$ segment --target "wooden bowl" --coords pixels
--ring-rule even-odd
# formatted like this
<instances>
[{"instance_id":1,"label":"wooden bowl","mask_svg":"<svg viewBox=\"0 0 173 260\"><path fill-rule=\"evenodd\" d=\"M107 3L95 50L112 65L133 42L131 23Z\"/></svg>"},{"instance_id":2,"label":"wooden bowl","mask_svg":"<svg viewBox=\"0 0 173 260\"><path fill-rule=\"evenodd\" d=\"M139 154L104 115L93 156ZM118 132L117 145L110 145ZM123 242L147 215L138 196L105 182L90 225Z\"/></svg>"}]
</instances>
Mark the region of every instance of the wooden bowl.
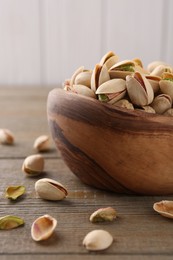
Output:
<instances>
[{"instance_id":1,"label":"wooden bowl","mask_svg":"<svg viewBox=\"0 0 173 260\"><path fill-rule=\"evenodd\" d=\"M100 101L65 91L61 89L54 89L49 93L47 105L48 118L50 129L53 139L65 162L74 174L78 176L84 183L91 185L95 187L112 191L119 193L157 195L164 195L173 194L173 118L139 111L132 111L107 104L101 103Z\"/></svg>"}]
</instances>

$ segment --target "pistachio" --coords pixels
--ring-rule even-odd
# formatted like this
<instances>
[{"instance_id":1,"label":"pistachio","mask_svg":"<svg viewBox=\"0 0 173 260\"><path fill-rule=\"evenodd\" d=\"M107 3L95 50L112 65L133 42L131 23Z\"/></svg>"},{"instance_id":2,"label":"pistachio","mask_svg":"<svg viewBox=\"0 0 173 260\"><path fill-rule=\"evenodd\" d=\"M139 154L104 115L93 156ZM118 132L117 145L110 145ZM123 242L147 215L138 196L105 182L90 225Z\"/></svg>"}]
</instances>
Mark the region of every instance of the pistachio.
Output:
<instances>
[{"instance_id":1,"label":"pistachio","mask_svg":"<svg viewBox=\"0 0 173 260\"><path fill-rule=\"evenodd\" d=\"M34 155L31 155L25 158L25 159L22 166L22 171L28 174L28 176L35 176L40 174L43 173L44 165L44 159L42 155L38 154Z\"/></svg>"},{"instance_id":2,"label":"pistachio","mask_svg":"<svg viewBox=\"0 0 173 260\"><path fill-rule=\"evenodd\" d=\"M161 94L157 96L156 96L151 105L151 106L155 111L158 114L163 114L169 109L172 107L172 100L170 96L165 94Z\"/></svg>"},{"instance_id":3,"label":"pistachio","mask_svg":"<svg viewBox=\"0 0 173 260\"><path fill-rule=\"evenodd\" d=\"M162 65L170 67L170 65L162 61L154 61L150 63L149 63L147 67L147 70L151 73L154 69L160 65Z\"/></svg>"},{"instance_id":4,"label":"pistachio","mask_svg":"<svg viewBox=\"0 0 173 260\"><path fill-rule=\"evenodd\" d=\"M73 74L70 80L70 86L73 86L75 81L76 76L80 73L84 71L84 66L82 66L78 68Z\"/></svg>"},{"instance_id":5,"label":"pistachio","mask_svg":"<svg viewBox=\"0 0 173 260\"><path fill-rule=\"evenodd\" d=\"M102 67L100 64L96 64L96 65L93 71L91 78L91 89L95 92L100 85L109 80L110 80L110 78L107 67L105 64Z\"/></svg>"},{"instance_id":6,"label":"pistachio","mask_svg":"<svg viewBox=\"0 0 173 260\"><path fill-rule=\"evenodd\" d=\"M154 109L150 106L142 106L139 110L139 108L135 110L137 110L144 111L148 113L156 113Z\"/></svg>"},{"instance_id":7,"label":"pistachio","mask_svg":"<svg viewBox=\"0 0 173 260\"><path fill-rule=\"evenodd\" d=\"M173 101L173 74L171 73L163 73L162 76L162 78L159 83L161 92L165 94L168 94L172 99Z\"/></svg>"},{"instance_id":8,"label":"pistachio","mask_svg":"<svg viewBox=\"0 0 173 260\"><path fill-rule=\"evenodd\" d=\"M90 88L91 86L91 79L92 71L84 71L80 73L76 76L74 83L76 85L84 85Z\"/></svg>"},{"instance_id":9,"label":"pistachio","mask_svg":"<svg viewBox=\"0 0 173 260\"><path fill-rule=\"evenodd\" d=\"M5 197L9 199L15 200L19 197L24 194L26 190L25 186L19 185L21 186L11 186L7 187L5 194Z\"/></svg>"},{"instance_id":10,"label":"pistachio","mask_svg":"<svg viewBox=\"0 0 173 260\"><path fill-rule=\"evenodd\" d=\"M96 96L93 90L84 85L73 85L72 89L71 87L72 92L76 92L74 93L79 94L86 96L94 98L96 98Z\"/></svg>"},{"instance_id":11,"label":"pistachio","mask_svg":"<svg viewBox=\"0 0 173 260\"><path fill-rule=\"evenodd\" d=\"M41 152L48 151L50 148L50 140L48 136L46 135L43 135L39 136L39 137L35 139L34 143L33 148L39 152Z\"/></svg>"},{"instance_id":12,"label":"pistachio","mask_svg":"<svg viewBox=\"0 0 173 260\"><path fill-rule=\"evenodd\" d=\"M154 203L153 208L154 210L160 214L165 217L170 218L172 219L173 217L173 201L163 200L162 201Z\"/></svg>"},{"instance_id":13,"label":"pistachio","mask_svg":"<svg viewBox=\"0 0 173 260\"><path fill-rule=\"evenodd\" d=\"M92 251L97 251L106 249L112 244L113 240L113 239L112 235L108 232L104 230L94 230L90 232L84 237L83 244L86 248L87 250Z\"/></svg>"},{"instance_id":14,"label":"pistachio","mask_svg":"<svg viewBox=\"0 0 173 260\"><path fill-rule=\"evenodd\" d=\"M0 129L0 142L1 144L5 144L12 145L14 142L14 136L12 132L10 130L6 129Z\"/></svg>"},{"instance_id":15,"label":"pistachio","mask_svg":"<svg viewBox=\"0 0 173 260\"><path fill-rule=\"evenodd\" d=\"M111 79L115 78L119 78L126 79L127 74L128 75L131 75L134 71L135 73L135 62L130 60L126 60L119 62L112 66L109 70L110 77Z\"/></svg>"},{"instance_id":16,"label":"pistachio","mask_svg":"<svg viewBox=\"0 0 173 260\"><path fill-rule=\"evenodd\" d=\"M173 108L171 108L167 110L163 113L165 116L173 116Z\"/></svg>"},{"instance_id":17,"label":"pistachio","mask_svg":"<svg viewBox=\"0 0 173 260\"><path fill-rule=\"evenodd\" d=\"M22 218L15 216L10 215L6 215L6 216L0 218L0 229L6 230L15 228L19 226L24 224L24 220Z\"/></svg>"},{"instance_id":18,"label":"pistachio","mask_svg":"<svg viewBox=\"0 0 173 260\"><path fill-rule=\"evenodd\" d=\"M117 213L116 213L115 209L114 209L111 207L107 207L105 208L101 208L92 213L90 217L90 221L94 223L97 222L112 221L116 218Z\"/></svg>"},{"instance_id":19,"label":"pistachio","mask_svg":"<svg viewBox=\"0 0 173 260\"><path fill-rule=\"evenodd\" d=\"M150 75L154 76L158 76L161 77L164 72L167 72L172 73L173 71L173 69L169 66L164 65L160 65L156 67L155 68L151 73Z\"/></svg>"},{"instance_id":20,"label":"pistachio","mask_svg":"<svg viewBox=\"0 0 173 260\"><path fill-rule=\"evenodd\" d=\"M114 103L115 106L117 106L125 108L132 110L134 110L134 108L133 104L126 99L122 99Z\"/></svg>"},{"instance_id":21,"label":"pistachio","mask_svg":"<svg viewBox=\"0 0 173 260\"><path fill-rule=\"evenodd\" d=\"M35 183L35 190L40 197L47 200L60 200L64 199L67 195L68 193L65 187L60 183L54 180L47 178L43 178L39 180Z\"/></svg>"},{"instance_id":22,"label":"pistachio","mask_svg":"<svg viewBox=\"0 0 173 260\"><path fill-rule=\"evenodd\" d=\"M110 51L104 55L100 61L99 65L100 64L102 66L105 64L108 70L115 64L119 61L119 58L118 57L114 52Z\"/></svg>"},{"instance_id":23,"label":"pistachio","mask_svg":"<svg viewBox=\"0 0 173 260\"><path fill-rule=\"evenodd\" d=\"M147 78L150 83L153 89L154 93L157 93L158 92L160 88L159 83L161 79L161 77L149 75L144 76Z\"/></svg>"},{"instance_id":24,"label":"pistachio","mask_svg":"<svg viewBox=\"0 0 173 260\"><path fill-rule=\"evenodd\" d=\"M36 219L33 223L31 227L31 235L33 239L33 240L38 241L45 240L49 238L53 233L57 225L57 220L49 215L44 215Z\"/></svg>"}]
</instances>

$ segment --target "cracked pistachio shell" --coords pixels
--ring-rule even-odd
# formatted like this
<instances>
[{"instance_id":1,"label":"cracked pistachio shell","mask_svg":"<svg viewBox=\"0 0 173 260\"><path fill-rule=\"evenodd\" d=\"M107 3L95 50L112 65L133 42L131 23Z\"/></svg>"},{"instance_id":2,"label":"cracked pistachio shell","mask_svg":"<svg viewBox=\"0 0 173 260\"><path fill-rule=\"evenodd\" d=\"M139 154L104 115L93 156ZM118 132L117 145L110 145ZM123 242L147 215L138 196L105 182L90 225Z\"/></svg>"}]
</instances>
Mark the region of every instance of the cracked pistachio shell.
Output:
<instances>
[{"instance_id":1,"label":"cracked pistachio shell","mask_svg":"<svg viewBox=\"0 0 173 260\"><path fill-rule=\"evenodd\" d=\"M158 66L152 71L150 75L154 76L158 76L161 77L164 72L167 72L172 73L173 71L173 69L169 66L164 65L160 65Z\"/></svg>"},{"instance_id":2,"label":"cracked pistachio shell","mask_svg":"<svg viewBox=\"0 0 173 260\"><path fill-rule=\"evenodd\" d=\"M67 195L68 193L65 187L60 183L54 180L47 178L43 178L39 180L35 183L35 190L40 197L47 200L60 200L64 199Z\"/></svg>"},{"instance_id":3,"label":"cracked pistachio shell","mask_svg":"<svg viewBox=\"0 0 173 260\"><path fill-rule=\"evenodd\" d=\"M104 63L105 64L108 70L115 64L119 61L119 58L114 52L110 51L108 52L104 55L100 61L99 65L100 64L102 67Z\"/></svg>"},{"instance_id":4,"label":"cracked pistachio shell","mask_svg":"<svg viewBox=\"0 0 173 260\"><path fill-rule=\"evenodd\" d=\"M99 95L99 99L101 100L100 96L101 98L104 95L106 99L104 101L108 102L108 103L112 104L121 99L125 96L126 92L126 84L125 80L121 79L113 79L108 81L107 81L103 83L103 84L99 86L96 92L97 95Z\"/></svg>"},{"instance_id":5,"label":"cracked pistachio shell","mask_svg":"<svg viewBox=\"0 0 173 260\"><path fill-rule=\"evenodd\" d=\"M173 108L168 109L166 112L162 113L167 116L173 116Z\"/></svg>"},{"instance_id":6,"label":"cracked pistachio shell","mask_svg":"<svg viewBox=\"0 0 173 260\"><path fill-rule=\"evenodd\" d=\"M33 223L31 227L31 235L33 239L33 240L38 241L45 240L49 238L53 233L57 225L57 220L49 215L44 215L36 219Z\"/></svg>"},{"instance_id":7,"label":"cracked pistachio shell","mask_svg":"<svg viewBox=\"0 0 173 260\"><path fill-rule=\"evenodd\" d=\"M136 64L134 65L141 66L139 67L143 68L143 64L141 60L142 59L136 58L135 57L132 61Z\"/></svg>"},{"instance_id":8,"label":"cracked pistachio shell","mask_svg":"<svg viewBox=\"0 0 173 260\"><path fill-rule=\"evenodd\" d=\"M24 224L24 220L22 218L15 216L10 215L6 215L6 216L0 218L0 229L2 230L6 230L16 228L19 226Z\"/></svg>"},{"instance_id":9,"label":"cracked pistachio shell","mask_svg":"<svg viewBox=\"0 0 173 260\"><path fill-rule=\"evenodd\" d=\"M83 72L84 70L84 66L82 66L77 69L76 70L73 74L70 80L70 86L73 86L75 81L75 79L79 73Z\"/></svg>"},{"instance_id":10,"label":"cracked pistachio shell","mask_svg":"<svg viewBox=\"0 0 173 260\"><path fill-rule=\"evenodd\" d=\"M93 90L87 87L88 86L80 85L73 85L72 90L74 92L77 94L83 95L89 97L96 98L96 96Z\"/></svg>"},{"instance_id":11,"label":"cracked pistachio shell","mask_svg":"<svg viewBox=\"0 0 173 260\"><path fill-rule=\"evenodd\" d=\"M33 154L35 155L31 155L25 158L25 159L22 166L22 171L28 174L28 176L35 176L40 174L43 173L44 167L44 157L40 154Z\"/></svg>"},{"instance_id":12,"label":"cracked pistachio shell","mask_svg":"<svg viewBox=\"0 0 173 260\"><path fill-rule=\"evenodd\" d=\"M39 152L41 152L48 151L50 148L50 138L46 135L43 135L39 136L39 137L35 139L34 143L33 148Z\"/></svg>"},{"instance_id":13,"label":"cracked pistachio shell","mask_svg":"<svg viewBox=\"0 0 173 260\"><path fill-rule=\"evenodd\" d=\"M19 185L21 186L11 186L7 187L5 194L5 197L9 199L15 200L19 197L24 194L26 190L25 186Z\"/></svg>"},{"instance_id":14,"label":"cracked pistachio shell","mask_svg":"<svg viewBox=\"0 0 173 260\"><path fill-rule=\"evenodd\" d=\"M119 106L120 107L129 109L134 110L134 108L133 104L126 99L122 99L114 103L115 106Z\"/></svg>"},{"instance_id":15,"label":"cracked pistachio shell","mask_svg":"<svg viewBox=\"0 0 173 260\"><path fill-rule=\"evenodd\" d=\"M162 79L161 79L159 83L161 92L165 94L168 94L172 99L173 101L173 74L169 73L163 73Z\"/></svg>"},{"instance_id":16,"label":"cracked pistachio shell","mask_svg":"<svg viewBox=\"0 0 173 260\"><path fill-rule=\"evenodd\" d=\"M91 79L92 71L84 71L80 73L76 76L74 83L74 85L84 85L90 88L91 86Z\"/></svg>"},{"instance_id":17,"label":"cracked pistachio shell","mask_svg":"<svg viewBox=\"0 0 173 260\"><path fill-rule=\"evenodd\" d=\"M111 246L113 239L112 235L108 232L104 230L94 230L90 232L84 237L83 244L86 248L87 250L91 251L95 251L104 250Z\"/></svg>"},{"instance_id":18,"label":"cracked pistachio shell","mask_svg":"<svg viewBox=\"0 0 173 260\"><path fill-rule=\"evenodd\" d=\"M12 132L10 130L6 129L0 129L0 143L3 144L12 145L14 142L14 136Z\"/></svg>"},{"instance_id":19,"label":"cracked pistachio shell","mask_svg":"<svg viewBox=\"0 0 173 260\"><path fill-rule=\"evenodd\" d=\"M116 218L117 213L116 213L115 209L114 209L111 207L107 207L105 208L101 208L92 213L90 217L90 221L94 223L97 222L112 221Z\"/></svg>"},{"instance_id":20,"label":"cracked pistachio shell","mask_svg":"<svg viewBox=\"0 0 173 260\"><path fill-rule=\"evenodd\" d=\"M92 73L91 80L91 89L95 92L100 85L109 80L110 80L110 78L108 70L106 65L104 64L102 67L100 64L96 64Z\"/></svg>"},{"instance_id":21,"label":"cracked pistachio shell","mask_svg":"<svg viewBox=\"0 0 173 260\"><path fill-rule=\"evenodd\" d=\"M135 70L135 62L130 60L126 60L119 62L112 66L109 70L110 77L111 79L118 78L126 79L126 76L129 75L133 74Z\"/></svg>"},{"instance_id":22,"label":"cracked pistachio shell","mask_svg":"<svg viewBox=\"0 0 173 260\"><path fill-rule=\"evenodd\" d=\"M162 61L154 61L150 63L149 63L147 67L147 70L151 73L154 69L160 65L162 65L170 67L170 65Z\"/></svg>"},{"instance_id":23,"label":"cracked pistachio shell","mask_svg":"<svg viewBox=\"0 0 173 260\"><path fill-rule=\"evenodd\" d=\"M154 95L153 89L151 85L144 75L138 72L135 72L133 76L128 75L126 78L126 82L127 90L129 96L132 103L139 106L143 106L148 105L153 101Z\"/></svg>"},{"instance_id":24,"label":"cracked pistachio shell","mask_svg":"<svg viewBox=\"0 0 173 260\"><path fill-rule=\"evenodd\" d=\"M172 107L172 100L170 96L166 94L161 94L157 96L156 96L151 105L151 106L155 111L158 114L163 114L169 109Z\"/></svg>"},{"instance_id":25,"label":"cracked pistachio shell","mask_svg":"<svg viewBox=\"0 0 173 260\"><path fill-rule=\"evenodd\" d=\"M160 214L165 217L170 218L172 219L173 217L173 201L163 200L162 201L154 203L153 208L154 210Z\"/></svg>"}]
</instances>

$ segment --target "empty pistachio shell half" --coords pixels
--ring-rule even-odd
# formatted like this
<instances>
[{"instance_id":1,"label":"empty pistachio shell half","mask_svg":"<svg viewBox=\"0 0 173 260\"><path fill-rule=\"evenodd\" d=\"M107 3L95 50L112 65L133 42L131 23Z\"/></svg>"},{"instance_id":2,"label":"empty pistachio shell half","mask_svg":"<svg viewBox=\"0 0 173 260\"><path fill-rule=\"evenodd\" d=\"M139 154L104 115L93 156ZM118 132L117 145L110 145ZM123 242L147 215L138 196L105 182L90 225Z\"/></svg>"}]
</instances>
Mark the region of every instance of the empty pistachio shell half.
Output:
<instances>
[{"instance_id":1,"label":"empty pistachio shell half","mask_svg":"<svg viewBox=\"0 0 173 260\"><path fill-rule=\"evenodd\" d=\"M104 230L94 230L90 232L89 232L85 237L83 241L83 245L85 246L87 250L93 251L97 251L106 249L112 244L113 240L113 239L112 235L108 232Z\"/></svg>"},{"instance_id":2,"label":"empty pistachio shell half","mask_svg":"<svg viewBox=\"0 0 173 260\"><path fill-rule=\"evenodd\" d=\"M163 200L162 201L154 203L153 208L154 210L163 216L169 218L173 218L173 201Z\"/></svg>"},{"instance_id":3,"label":"empty pistachio shell half","mask_svg":"<svg viewBox=\"0 0 173 260\"><path fill-rule=\"evenodd\" d=\"M112 221L116 218L117 213L116 213L115 209L114 209L111 207L107 207L105 208L101 208L92 213L90 217L90 221L94 223L97 222Z\"/></svg>"},{"instance_id":4,"label":"empty pistachio shell half","mask_svg":"<svg viewBox=\"0 0 173 260\"><path fill-rule=\"evenodd\" d=\"M35 183L35 190L40 197L47 200L60 200L64 199L67 195L68 194L66 188L60 183L54 180L47 178L43 178L39 180Z\"/></svg>"},{"instance_id":5,"label":"empty pistachio shell half","mask_svg":"<svg viewBox=\"0 0 173 260\"><path fill-rule=\"evenodd\" d=\"M79 94L90 97L95 98L96 98L96 96L93 90L84 85L73 85L72 90L74 92L77 94Z\"/></svg>"},{"instance_id":6,"label":"empty pistachio shell half","mask_svg":"<svg viewBox=\"0 0 173 260\"><path fill-rule=\"evenodd\" d=\"M12 132L10 130L6 129L0 129L0 142L1 144L5 144L12 145L14 142L14 136Z\"/></svg>"},{"instance_id":7,"label":"empty pistachio shell half","mask_svg":"<svg viewBox=\"0 0 173 260\"><path fill-rule=\"evenodd\" d=\"M50 138L46 135L43 135L39 136L39 137L35 139L33 147L35 147L33 148L39 152L41 152L48 151L50 148Z\"/></svg>"},{"instance_id":8,"label":"empty pistachio shell half","mask_svg":"<svg viewBox=\"0 0 173 260\"><path fill-rule=\"evenodd\" d=\"M92 73L91 80L91 89L95 92L100 85L109 80L110 80L110 78L107 67L105 64L101 65L100 64L96 64L94 69Z\"/></svg>"},{"instance_id":9,"label":"empty pistachio shell half","mask_svg":"<svg viewBox=\"0 0 173 260\"><path fill-rule=\"evenodd\" d=\"M10 215L6 215L6 216L0 218L0 229L6 230L15 228L19 226L24 224L24 220L22 218L15 216Z\"/></svg>"},{"instance_id":10,"label":"empty pistachio shell half","mask_svg":"<svg viewBox=\"0 0 173 260\"><path fill-rule=\"evenodd\" d=\"M107 68L108 69L109 69L120 60L119 59L118 57L114 52L110 51L108 52L104 55L100 61L99 65L100 64L102 66L105 64Z\"/></svg>"},{"instance_id":11,"label":"empty pistachio shell half","mask_svg":"<svg viewBox=\"0 0 173 260\"><path fill-rule=\"evenodd\" d=\"M38 241L45 240L49 238L53 233L55 229L57 224L57 220L49 215L44 215L36 219L33 223L31 227L31 235L33 239L33 240Z\"/></svg>"},{"instance_id":12,"label":"empty pistachio shell half","mask_svg":"<svg viewBox=\"0 0 173 260\"><path fill-rule=\"evenodd\" d=\"M21 186L11 186L7 187L5 194L5 197L9 199L15 200L19 197L24 194L26 189L25 186L19 185Z\"/></svg>"},{"instance_id":13,"label":"empty pistachio shell half","mask_svg":"<svg viewBox=\"0 0 173 260\"><path fill-rule=\"evenodd\" d=\"M34 155L31 155L27 157L26 158L23 163L22 168L23 172L27 173L29 177L30 176L34 176L38 175L42 173L44 168L44 159L42 155L38 154Z\"/></svg>"}]
</instances>

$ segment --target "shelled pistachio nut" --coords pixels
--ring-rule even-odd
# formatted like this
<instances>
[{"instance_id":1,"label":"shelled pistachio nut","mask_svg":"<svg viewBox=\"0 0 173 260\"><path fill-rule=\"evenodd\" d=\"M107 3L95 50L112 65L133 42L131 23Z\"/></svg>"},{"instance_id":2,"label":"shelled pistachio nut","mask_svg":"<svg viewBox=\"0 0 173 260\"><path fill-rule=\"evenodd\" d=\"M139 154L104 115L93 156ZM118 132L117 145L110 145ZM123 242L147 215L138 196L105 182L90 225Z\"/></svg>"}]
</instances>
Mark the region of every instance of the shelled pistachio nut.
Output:
<instances>
[{"instance_id":1,"label":"shelled pistachio nut","mask_svg":"<svg viewBox=\"0 0 173 260\"><path fill-rule=\"evenodd\" d=\"M39 137L35 139L33 147L36 151L41 152L48 151L50 148L50 140L49 136L45 135L43 135L39 136Z\"/></svg>"},{"instance_id":2,"label":"shelled pistachio nut","mask_svg":"<svg viewBox=\"0 0 173 260\"><path fill-rule=\"evenodd\" d=\"M24 220L22 218L15 216L9 215L7 215L3 217L0 217L0 229L3 230L7 230L11 229L16 228L24 224Z\"/></svg>"},{"instance_id":3,"label":"shelled pistachio nut","mask_svg":"<svg viewBox=\"0 0 173 260\"><path fill-rule=\"evenodd\" d=\"M154 95L153 89L151 85L144 75L138 72L136 72L132 75L133 76L129 75L126 77L126 81L127 91L129 96L132 103L139 106L143 106L148 105L153 101Z\"/></svg>"},{"instance_id":4,"label":"shelled pistachio nut","mask_svg":"<svg viewBox=\"0 0 173 260\"><path fill-rule=\"evenodd\" d=\"M96 96L93 90L87 87L88 86L80 85L73 85L71 89L71 90L77 94L83 95L89 97L96 98Z\"/></svg>"},{"instance_id":5,"label":"shelled pistachio nut","mask_svg":"<svg viewBox=\"0 0 173 260\"><path fill-rule=\"evenodd\" d=\"M111 246L113 239L112 235L108 232L104 230L94 230L90 232L84 237L83 244L86 248L87 250L91 251L95 251L104 250Z\"/></svg>"},{"instance_id":6,"label":"shelled pistachio nut","mask_svg":"<svg viewBox=\"0 0 173 260\"><path fill-rule=\"evenodd\" d=\"M15 200L19 197L24 194L26 190L25 186L21 185L17 186L11 186L7 187L5 193L5 197L9 199Z\"/></svg>"},{"instance_id":7,"label":"shelled pistachio nut","mask_svg":"<svg viewBox=\"0 0 173 260\"><path fill-rule=\"evenodd\" d=\"M100 85L109 80L110 80L110 78L107 67L104 63L104 65L96 64L92 73L91 80L91 89L95 92Z\"/></svg>"},{"instance_id":8,"label":"shelled pistachio nut","mask_svg":"<svg viewBox=\"0 0 173 260\"><path fill-rule=\"evenodd\" d=\"M158 114L163 114L169 109L172 107L172 100L170 96L166 94L161 94L157 96L156 96L153 101L151 105L151 106L155 111Z\"/></svg>"},{"instance_id":9,"label":"shelled pistachio nut","mask_svg":"<svg viewBox=\"0 0 173 260\"><path fill-rule=\"evenodd\" d=\"M92 71L90 70L86 71L84 71L79 73L76 77L74 81L74 85L84 85L90 88L91 86L91 79Z\"/></svg>"},{"instance_id":10,"label":"shelled pistachio nut","mask_svg":"<svg viewBox=\"0 0 173 260\"><path fill-rule=\"evenodd\" d=\"M90 221L94 223L97 222L112 221L116 218L117 214L115 210L116 209L114 209L111 207L107 207L105 208L101 208L97 210L92 213L89 219L90 219Z\"/></svg>"},{"instance_id":11,"label":"shelled pistachio nut","mask_svg":"<svg viewBox=\"0 0 173 260\"><path fill-rule=\"evenodd\" d=\"M0 129L0 144L4 144L11 145L14 143L14 136L12 132L8 129Z\"/></svg>"},{"instance_id":12,"label":"shelled pistachio nut","mask_svg":"<svg viewBox=\"0 0 173 260\"><path fill-rule=\"evenodd\" d=\"M110 51L108 52L104 55L100 61L99 65L100 64L102 66L105 64L108 70L115 64L119 61L119 58L114 52Z\"/></svg>"},{"instance_id":13,"label":"shelled pistachio nut","mask_svg":"<svg viewBox=\"0 0 173 260\"><path fill-rule=\"evenodd\" d=\"M154 203L153 208L154 210L163 216L169 218L173 219L173 201L166 200L162 200L162 201Z\"/></svg>"},{"instance_id":14,"label":"shelled pistachio nut","mask_svg":"<svg viewBox=\"0 0 173 260\"><path fill-rule=\"evenodd\" d=\"M111 103L109 104L113 104L117 101L121 99L125 96L126 92L126 84L125 80L121 79L113 79L108 81L107 81L101 85L100 85L96 91L97 96L98 94L98 99L101 101Z\"/></svg>"},{"instance_id":15,"label":"shelled pistachio nut","mask_svg":"<svg viewBox=\"0 0 173 260\"><path fill-rule=\"evenodd\" d=\"M25 159L22 166L22 171L28 174L28 176L35 176L40 174L43 173L44 167L44 157L40 154L33 154L35 155L31 155L25 158Z\"/></svg>"},{"instance_id":16,"label":"shelled pistachio nut","mask_svg":"<svg viewBox=\"0 0 173 260\"><path fill-rule=\"evenodd\" d=\"M40 197L47 200L61 200L65 198L68 194L67 189L60 183L54 180L47 178L43 178L37 181L36 180L35 186L35 190Z\"/></svg>"},{"instance_id":17,"label":"shelled pistachio nut","mask_svg":"<svg viewBox=\"0 0 173 260\"><path fill-rule=\"evenodd\" d=\"M125 60L120 62L119 62L112 66L109 70L110 77L111 79L115 78L119 78L126 79L126 76L129 75L133 74L135 71L135 62L131 60Z\"/></svg>"},{"instance_id":18,"label":"shelled pistachio nut","mask_svg":"<svg viewBox=\"0 0 173 260\"><path fill-rule=\"evenodd\" d=\"M125 108L132 110L134 110L134 108L133 104L126 99L122 99L118 101L113 104L113 105Z\"/></svg>"},{"instance_id":19,"label":"shelled pistachio nut","mask_svg":"<svg viewBox=\"0 0 173 260\"><path fill-rule=\"evenodd\" d=\"M31 236L35 241L39 241L48 239L53 233L57 225L57 220L49 215L44 215L42 216L37 218L33 223L31 227Z\"/></svg>"},{"instance_id":20,"label":"shelled pistachio nut","mask_svg":"<svg viewBox=\"0 0 173 260\"><path fill-rule=\"evenodd\" d=\"M168 73L166 72L162 74L162 78L159 83L161 92L165 94L168 94L172 99L173 101L173 75L172 73Z\"/></svg>"}]
</instances>

